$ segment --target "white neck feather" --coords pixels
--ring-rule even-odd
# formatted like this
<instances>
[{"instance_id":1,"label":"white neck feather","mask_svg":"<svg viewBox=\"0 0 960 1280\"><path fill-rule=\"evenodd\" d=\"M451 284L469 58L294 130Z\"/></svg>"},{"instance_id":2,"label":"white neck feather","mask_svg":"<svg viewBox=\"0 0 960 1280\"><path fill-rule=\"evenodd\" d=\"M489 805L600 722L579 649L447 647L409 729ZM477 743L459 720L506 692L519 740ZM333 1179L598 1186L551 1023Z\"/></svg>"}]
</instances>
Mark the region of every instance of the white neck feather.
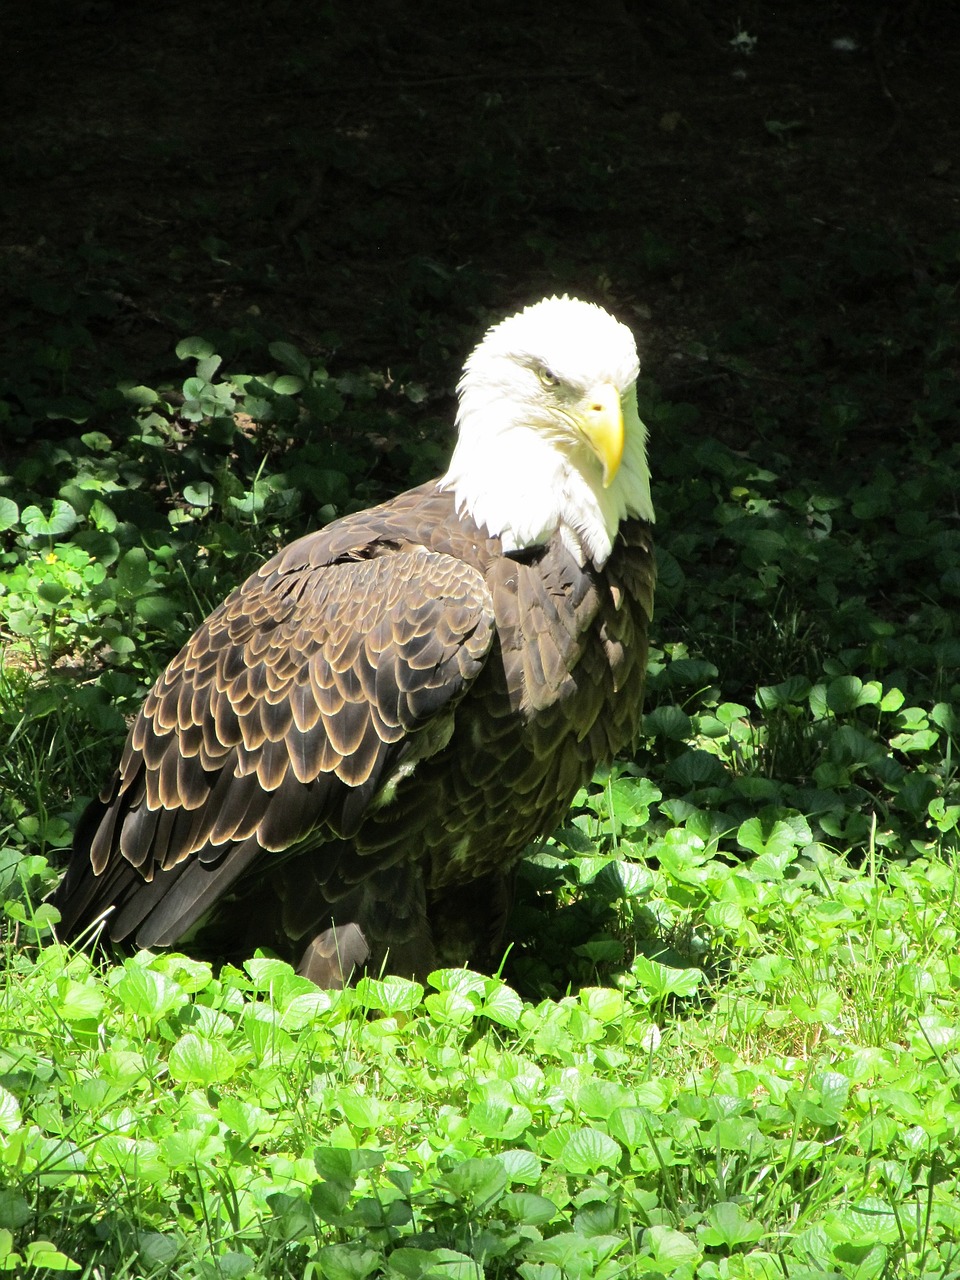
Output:
<instances>
[{"instance_id":1,"label":"white neck feather","mask_svg":"<svg viewBox=\"0 0 960 1280\"><path fill-rule=\"evenodd\" d=\"M521 409L512 418L507 410L511 402L494 386L464 385L458 418L459 434L449 468L438 484L439 490L452 489L459 509L502 541L505 551L521 550L547 542L557 531L579 563L600 567L609 559L620 521L632 517L654 521L646 453L646 430L639 417L634 387L624 397L625 448L621 465L608 489L603 487L599 462L584 448L576 450L545 421L534 421Z\"/></svg>"}]
</instances>

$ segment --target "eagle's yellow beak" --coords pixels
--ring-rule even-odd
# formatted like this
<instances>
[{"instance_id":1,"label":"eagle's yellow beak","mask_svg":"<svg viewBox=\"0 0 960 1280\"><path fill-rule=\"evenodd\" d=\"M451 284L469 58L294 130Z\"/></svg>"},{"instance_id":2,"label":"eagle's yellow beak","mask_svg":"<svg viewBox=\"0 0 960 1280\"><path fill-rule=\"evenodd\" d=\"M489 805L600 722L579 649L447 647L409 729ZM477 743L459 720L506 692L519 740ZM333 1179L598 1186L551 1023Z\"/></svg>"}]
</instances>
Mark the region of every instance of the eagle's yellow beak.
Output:
<instances>
[{"instance_id":1,"label":"eagle's yellow beak","mask_svg":"<svg viewBox=\"0 0 960 1280\"><path fill-rule=\"evenodd\" d=\"M604 488L608 487L616 475L621 463L624 445L624 426L622 405L619 390L613 385L604 381L591 389L581 404L581 417L583 436L602 464L603 470L602 480Z\"/></svg>"}]
</instances>

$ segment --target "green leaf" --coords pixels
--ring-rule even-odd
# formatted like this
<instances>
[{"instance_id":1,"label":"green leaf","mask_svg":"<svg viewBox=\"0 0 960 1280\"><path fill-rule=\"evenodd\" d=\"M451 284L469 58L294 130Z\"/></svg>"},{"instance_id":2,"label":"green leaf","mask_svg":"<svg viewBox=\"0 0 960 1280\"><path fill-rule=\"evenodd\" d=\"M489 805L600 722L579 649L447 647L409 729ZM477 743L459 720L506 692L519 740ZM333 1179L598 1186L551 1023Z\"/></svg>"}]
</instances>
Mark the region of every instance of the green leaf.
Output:
<instances>
[{"instance_id":1,"label":"green leaf","mask_svg":"<svg viewBox=\"0 0 960 1280\"><path fill-rule=\"evenodd\" d=\"M19 509L16 503L12 499L5 497L0 497L0 532L4 531L14 526L17 522L19 518Z\"/></svg>"},{"instance_id":2,"label":"green leaf","mask_svg":"<svg viewBox=\"0 0 960 1280\"><path fill-rule=\"evenodd\" d=\"M846 1076L837 1072L825 1071L814 1076L814 1083L819 1090L820 1097L817 1109L817 1123L836 1125L841 1119L849 1097L851 1082Z\"/></svg>"},{"instance_id":3,"label":"green leaf","mask_svg":"<svg viewBox=\"0 0 960 1280\"><path fill-rule=\"evenodd\" d=\"M645 735L661 737L678 741L683 740L690 736L692 725L691 718L679 707L668 703L656 708L643 717L643 731Z\"/></svg>"},{"instance_id":4,"label":"green leaf","mask_svg":"<svg viewBox=\"0 0 960 1280\"><path fill-rule=\"evenodd\" d=\"M718 670L714 664L704 659L682 658L675 658L666 669L667 676L671 686L688 688L693 687L703 687L717 678Z\"/></svg>"},{"instance_id":5,"label":"green leaf","mask_svg":"<svg viewBox=\"0 0 960 1280\"><path fill-rule=\"evenodd\" d=\"M655 549L657 572L657 588L659 593L668 592L672 595L681 589L685 581L685 576L682 568L676 558L659 543Z\"/></svg>"},{"instance_id":6,"label":"green leaf","mask_svg":"<svg viewBox=\"0 0 960 1280\"><path fill-rule=\"evenodd\" d=\"M197 376L207 384L211 383L222 363L221 356L212 354L198 360L197 367Z\"/></svg>"},{"instance_id":7,"label":"green leaf","mask_svg":"<svg viewBox=\"0 0 960 1280\"><path fill-rule=\"evenodd\" d=\"M295 1031L314 1026L319 1018L328 1012L339 999L339 993L314 988L312 991L295 994L283 1003L282 1026L289 1031Z\"/></svg>"},{"instance_id":8,"label":"green leaf","mask_svg":"<svg viewBox=\"0 0 960 1280\"><path fill-rule=\"evenodd\" d=\"M936 745L940 737L939 731L931 729L926 729L915 732L894 735L890 740L890 746L905 753L924 752L929 750Z\"/></svg>"},{"instance_id":9,"label":"green leaf","mask_svg":"<svg viewBox=\"0 0 960 1280\"><path fill-rule=\"evenodd\" d=\"M99 1019L105 1006L105 1000L102 992L96 985L78 982L64 977L59 985L56 995L56 1005L58 1016L69 1022L85 1022Z\"/></svg>"},{"instance_id":10,"label":"green leaf","mask_svg":"<svg viewBox=\"0 0 960 1280\"><path fill-rule=\"evenodd\" d=\"M842 1252L849 1256L851 1244L860 1266L851 1275L868 1280L883 1273L864 1266L869 1248L879 1244L893 1245L901 1239L900 1215L893 1205L877 1196L864 1196L855 1204L827 1212L823 1227L828 1238L839 1243L838 1254ZM923 1280L940 1280L925 1269Z\"/></svg>"},{"instance_id":11,"label":"green leaf","mask_svg":"<svg viewBox=\"0 0 960 1280\"><path fill-rule=\"evenodd\" d=\"M317 1252L316 1259L319 1272L326 1280L364 1280L380 1267L382 1260L381 1252L356 1244L332 1244L321 1247Z\"/></svg>"},{"instance_id":12,"label":"green leaf","mask_svg":"<svg viewBox=\"0 0 960 1280\"><path fill-rule=\"evenodd\" d=\"M610 1133L631 1152L651 1146L654 1123L651 1113L646 1107L627 1106L619 1108L611 1114L608 1124Z\"/></svg>"},{"instance_id":13,"label":"green leaf","mask_svg":"<svg viewBox=\"0 0 960 1280\"><path fill-rule=\"evenodd\" d=\"M440 1184L446 1187L458 1198L465 1201L477 1211L484 1210L496 1202L506 1189L507 1175L502 1163L494 1158L476 1158L463 1161L439 1179Z\"/></svg>"},{"instance_id":14,"label":"green leaf","mask_svg":"<svg viewBox=\"0 0 960 1280\"><path fill-rule=\"evenodd\" d=\"M499 1202L498 1208L519 1223L529 1226L543 1226L555 1219L559 1212L558 1206L547 1197L527 1192L509 1192Z\"/></svg>"},{"instance_id":15,"label":"green leaf","mask_svg":"<svg viewBox=\"0 0 960 1280\"><path fill-rule=\"evenodd\" d=\"M827 705L836 714L843 714L865 705L875 705L881 702L882 691L879 682L873 681L866 684L855 676L842 676L832 680L826 690Z\"/></svg>"},{"instance_id":16,"label":"green leaf","mask_svg":"<svg viewBox=\"0 0 960 1280\"><path fill-rule=\"evenodd\" d=\"M173 1262L180 1250L180 1242L174 1235L158 1232L142 1232L137 1239L137 1247L140 1258L147 1262L157 1265L167 1265ZM221 1267L220 1275L224 1274ZM222 1258L217 1261L222 1263Z\"/></svg>"},{"instance_id":17,"label":"green leaf","mask_svg":"<svg viewBox=\"0 0 960 1280\"><path fill-rule=\"evenodd\" d=\"M651 997L659 1000L670 994L682 996L692 995L702 983L704 976L702 970L689 968L680 969L669 966L641 955L636 958L631 967L631 972L645 992Z\"/></svg>"},{"instance_id":18,"label":"green leaf","mask_svg":"<svg viewBox=\"0 0 960 1280\"><path fill-rule=\"evenodd\" d=\"M279 987L284 987L289 980L294 977L294 971L288 962L279 959L258 955L244 961L244 967L255 983L258 990L268 993L275 984Z\"/></svg>"},{"instance_id":19,"label":"green leaf","mask_svg":"<svg viewBox=\"0 0 960 1280\"><path fill-rule=\"evenodd\" d=\"M26 1245L24 1253L24 1268L40 1271L45 1270L56 1272L72 1272L81 1270L80 1265L56 1248L55 1244L46 1240L35 1240Z\"/></svg>"},{"instance_id":20,"label":"green leaf","mask_svg":"<svg viewBox=\"0 0 960 1280\"><path fill-rule=\"evenodd\" d=\"M421 984L400 977L390 976L380 980L364 976L356 985L357 997L366 1008L389 1014L412 1011L421 1004L424 994L424 989Z\"/></svg>"},{"instance_id":21,"label":"green leaf","mask_svg":"<svg viewBox=\"0 0 960 1280\"><path fill-rule=\"evenodd\" d=\"M498 979L490 979L489 989L485 992L482 1008L483 1015L491 1021L509 1028L517 1027L523 1011L523 1002L518 994L505 983Z\"/></svg>"},{"instance_id":22,"label":"green leaf","mask_svg":"<svg viewBox=\"0 0 960 1280\"><path fill-rule=\"evenodd\" d=\"M100 531L107 534L113 533L117 529L118 521L115 512L98 497L91 505L88 514L88 520Z\"/></svg>"},{"instance_id":23,"label":"green leaf","mask_svg":"<svg viewBox=\"0 0 960 1280\"><path fill-rule=\"evenodd\" d=\"M273 407L270 401L261 396L247 395L243 401L243 409L256 423L270 422L273 412Z\"/></svg>"},{"instance_id":24,"label":"green leaf","mask_svg":"<svg viewBox=\"0 0 960 1280\"><path fill-rule=\"evenodd\" d=\"M445 968L432 971L428 976L428 981L437 991L455 991L482 996L485 992L489 980L486 976L464 968Z\"/></svg>"},{"instance_id":25,"label":"green leaf","mask_svg":"<svg viewBox=\"0 0 960 1280\"><path fill-rule=\"evenodd\" d=\"M588 1235L573 1231L562 1231L527 1249L527 1256L560 1269L556 1274L557 1280L595 1280L599 1276L624 1276L624 1269L617 1262L615 1272L609 1273L600 1270L603 1263L621 1251L626 1242L623 1236L606 1234ZM546 1276L553 1280L554 1272L547 1272Z\"/></svg>"},{"instance_id":26,"label":"green leaf","mask_svg":"<svg viewBox=\"0 0 960 1280\"><path fill-rule=\"evenodd\" d=\"M694 789L704 786L721 785L726 779L726 772L722 764L714 755L700 749L691 749L683 752L671 762L666 771L667 777L686 789Z\"/></svg>"},{"instance_id":27,"label":"green leaf","mask_svg":"<svg viewBox=\"0 0 960 1280\"><path fill-rule=\"evenodd\" d=\"M722 1246L730 1250L740 1244L756 1242L762 1238L765 1232L762 1224L755 1219L746 1217L740 1206L735 1203L725 1201L715 1205L707 1212L705 1224L700 1226L697 1233L703 1243L712 1247Z\"/></svg>"},{"instance_id":28,"label":"green leaf","mask_svg":"<svg viewBox=\"0 0 960 1280\"><path fill-rule=\"evenodd\" d=\"M274 1009L255 1004L245 1009L242 1021L245 1034L257 1060L263 1061L274 1060L285 1062L292 1061L295 1054L295 1046L290 1034L278 1025L278 1014Z\"/></svg>"},{"instance_id":29,"label":"green leaf","mask_svg":"<svg viewBox=\"0 0 960 1280\"><path fill-rule=\"evenodd\" d=\"M583 1128L573 1132L563 1147L560 1157L561 1163L568 1173L575 1175L595 1174L600 1168L615 1169L619 1163L622 1154L619 1144L607 1134L592 1128Z\"/></svg>"},{"instance_id":30,"label":"green leaf","mask_svg":"<svg viewBox=\"0 0 960 1280\"><path fill-rule=\"evenodd\" d=\"M955 829L960 821L960 804L946 805L942 797L936 797L928 804L928 813L940 832L945 833Z\"/></svg>"},{"instance_id":31,"label":"green leaf","mask_svg":"<svg viewBox=\"0 0 960 1280\"><path fill-rule=\"evenodd\" d=\"M187 996L175 982L154 970L137 965L134 961L128 961L114 990L126 1010L136 1016L155 1022L186 1002Z\"/></svg>"},{"instance_id":32,"label":"green leaf","mask_svg":"<svg viewBox=\"0 0 960 1280\"><path fill-rule=\"evenodd\" d=\"M79 517L71 505L62 499L53 500L50 517L45 517L39 507L32 505L25 508L21 514L21 522L29 537L57 537L75 528L79 521Z\"/></svg>"},{"instance_id":33,"label":"green leaf","mask_svg":"<svg viewBox=\"0 0 960 1280\"><path fill-rule=\"evenodd\" d=\"M351 1128L374 1130L389 1122L390 1115L385 1103L374 1095L359 1093L352 1089L341 1090L338 1096L337 1104Z\"/></svg>"},{"instance_id":34,"label":"green leaf","mask_svg":"<svg viewBox=\"0 0 960 1280\"><path fill-rule=\"evenodd\" d=\"M22 1122L19 1104L16 1097L0 1084L0 1133L11 1133L20 1128Z\"/></svg>"},{"instance_id":35,"label":"green leaf","mask_svg":"<svg viewBox=\"0 0 960 1280\"><path fill-rule=\"evenodd\" d=\"M141 385L128 385L120 387L122 394L127 401L143 408L147 408L157 403L159 397L156 391L151 388Z\"/></svg>"},{"instance_id":36,"label":"green leaf","mask_svg":"<svg viewBox=\"0 0 960 1280\"><path fill-rule=\"evenodd\" d=\"M612 803L613 816L621 828L635 829L644 827L649 819L649 805L660 797L657 789L645 779L638 780L624 777L615 780L608 786L608 795Z\"/></svg>"},{"instance_id":37,"label":"green leaf","mask_svg":"<svg viewBox=\"0 0 960 1280\"><path fill-rule=\"evenodd\" d=\"M389 1271L385 1274L392 1280L483 1280L484 1273L479 1263L461 1252L441 1247L425 1250L402 1247L391 1252L389 1259Z\"/></svg>"},{"instance_id":38,"label":"green leaf","mask_svg":"<svg viewBox=\"0 0 960 1280\"><path fill-rule=\"evenodd\" d=\"M794 995L789 1002L789 1007L797 1018L806 1023L835 1022L839 1016L842 1008L842 998L833 988L825 986L819 990L813 1003L808 1003L799 995Z\"/></svg>"},{"instance_id":39,"label":"green leaf","mask_svg":"<svg viewBox=\"0 0 960 1280\"><path fill-rule=\"evenodd\" d=\"M939 702L932 707L929 717L931 721L948 734L954 737L960 735L960 712L954 704L946 702Z\"/></svg>"},{"instance_id":40,"label":"green leaf","mask_svg":"<svg viewBox=\"0 0 960 1280\"><path fill-rule=\"evenodd\" d=\"M497 1158L503 1167L511 1184L518 1183L530 1186L537 1185L542 1175L542 1164L536 1153L524 1148L500 1152Z\"/></svg>"},{"instance_id":41,"label":"green leaf","mask_svg":"<svg viewBox=\"0 0 960 1280\"><path fill-rule=\"evenodd\" d=\"M478 1015L478 1002L467 993L455 990L444 990L440 992L427 994L424 1003L426 1008L433 1019L449 1026L460 1026L470 1022Z\"/></svg>"},{"instance_id":42,"label":"green leaf","mask_svg":"<svg viewBox=\"0 0 960 1280\"><path fill-rule=\"evenodd\" d=\"M175 350L178 359L187 359L191 358L204 359L214 354L214 347L209 341L200 337L193 336L180 340L177 344Z\"/></svg>"},{"instance_id":43,"label":"green leaf","mask_svg":"<svg viewBox=\"0 0 960 1280\"><path fill-rule=\"evenodd\" d=\"M583 1114L593 1119L607 1120L619 1108L630 1105L634 1100L634 1096L629 1089L613 1080L595 1079L586 1082L578 1092L576 1096L577 1105Z\"/></svg>"},{"instance_id":44,"label":"green leaf","mask_svg":"<svg viewBox=\"0 0 960 1280\"><path fill-rule=\"evenodd\" d=\"M826 686L821 682L811 686L808 698L808 704L814 720L820 720L826 718L828 713Z\"/></svg>"},{"instance_id":45,"label":"green leaf","mask_svg":"<svg viewBox=\"0 0 960 1280\"><path fill-rule=\"evenodd\" d=\"M468 1118L474 1129L485 1137L502 1141L514 1141L529 1127L533 1120L532 1113L525 1107L517 1103L510 1103L501 1099L484 1099L469 1109Z\"/></svg>"},{"instance_id":46,"label":"green leaf","mask_svg":"<svg viewBox=\"0 0 960 1280\"><path fill-rule=\"evenodd\" d=\"M308 360L294 345L281 341L277 341L269 344L268 350L271 356L300 379L306 380L310 377L311 368Z\"/></svg>"},{"instance_id":47,"label":"green leaf","mask_svg":"<svg viewBox=\"0 0 960 1280\"><path fill-rule=\"evenodd\" d=\"M189 505L204 509L210 508L213 504L214 494L214 487L210 482L202 481L186 485L183 490L183 498Z\"/></svg>"},{"instance_id":48,"label":"green leaf","mask_svg":"<svg viewBox=\"0 0 960 1280\"><path fill-rule=\"evenodd\" d=\"M118 584L122 590L130 594L139 594L148 583L150 579L149 565L146 553L142 547L133 547L123 555L118 563L116 575Z\"/></svg>"},{"instance_id":49,"label":"green leaf","mask_svg":"<svg viewBox=\"0 0 960 1280\"><path fill-rule=\"evenodd\" d=\"M58 604L66 597L68 593L66 588L55 582L47 581L39 584L37 588L37 595L39 599L54 606Z\"/></svg>"},{"instance_id":50,"label":"green leaf","mask_svg":"<svg viewBox=\"0 0 960 1280\"><path fill-rule=\"evenodd\" d=\"M221 1120L241 1136L245 1142L249 1142L261 1132L268 1131L272 1122L269 1114L259 1107L236 1097L227 1096L220 1099L217 1110Z\"/></svg>"},{"instance_id":51,"label":"green leaf","mask_svg":"<svg viewBox=\"0 0 960 1280\"><path fill-rule=\"evenodd\" d=\"M332 1147L317 1147L313 1153L313 1160L316 1168L321 1177L333 1181L352 1181L359 1172L382 1165L385 1157L383 1152L367 1148L359 1149Z\"/></svg>"},{"instance_id":52,"label":"green leaf","mask_svg":"<svg viewBox=\"0 0 960 1280\"><path fill-rule=\"evenodd\" d=\"M423 1280L430 1275L434 1251L425 1249L401 1246L390 1252L388 1270L384 1273L387 1280Z\"/></svg>"},{"instance_id":53,"label":"green leaf","mask_svg":"<svg viewBox=\"0 0 960 1280\"><path fill-rule=\"evenodd\" d=\"M808 826L804 823L805 831L798 831L789 823L781 819L774 822L771 827L759 817L753 817L743 822L737 832L737 843L743 848L754 853L772 855L776 857L787 855L809 842L812 836Z\"/></svg>"},{"instance_id":54,"label":"green leaf","mask_svg":"<svg viewBox=\"0 0 960 1280\"><path fill-rule=\"evenodd\" d=\"M119 545L116 539L108 532L95 529L87 529L74 534L72 538L73 545L81 549L89 556L91 563L95 562L105 567L112 565L119 557ZM110 517L104 516L104 525L111 524ZM90 514L93 519L93 510L99 506L95 501ZM113 594L108 585L103 592ZM98 520L102 513L98 510L97 516ZM115 516L113 522L115 526L117 522Z\"/></svg>"},{"instance_id":55,"label":"green leaf","mask_svg":"<svg viewBox=\"0 0 960 1280\"><path fill-rule=\"evenodd\" d=\"M137 617L159 629L166 629L170 623L182 616L182 611L175 600L163 595L148 595L139 597L136 603L135 610Z\"/></svg>"},{"instance_id":56,"label":"green leaf","mask_svg":"<svg viewBox=\"0 0 960 1280\"><path fill-rule=\"evenodd\" d=\"M604 1023L615 1022L623 1017L625 1006L624 994L619 990L606 987L585 987L580 990L579 999L590 1016ZM617 953L622 954L622 946L620 946Z\"/></svg>"},{"instance_id":57,"label":"green leaf","mask_svg":"<svg viewBox=\"0 0 960 1280\"><path fill-rule=\"evenodd\" d=\"M86 422L93 413L93 405L77 396L64 396L48 401L46 408L46 417L51 420L63 419L78 424Z\"/></svg>"},{"instance_id":58,"label":"green leaf","mask_svg":"<svg viewBox=\"0 0 960 1280\"><path fill-rule=\"evenodd\" d=\"M627 901L648 897L654 883L654 877L647 867L639 863L622 859L618 859L608 865L606 874L616 879L619 892L618 896Z\"/></svg>"},{"instance_id":59,"label":"green leaf","mask_svg":"<svg viewBox=\"0 0 960 1280\"><path fill-rule=\"evenodd\" d=\"M803 702L808 696L811 688L810 681L801 676L793 676L776 685L758 687L756 694L757 707L766 712L782 707Z\"/></svg>"},{"instance_id":60,"label":"green leaf","mask_svg":"<svg viewBox=\"0 0 960 1280\"><path fill-rule=\"evenodd\" d=\"M33 1216L34 1212L29 1203L17 1190L9 1187L2 1187L0 1191L0 1227L16 1230L26 1224ZM0 1258L3 1258L3 1249L0 1247ZM9 1231L4 1230L4 1234L9 1237Z\"/></svg>"},{"instance_id":61,"label":"green leaf","mask_svg":"<svg viewBox=\"0 0 960 1280\"><path fill-rule=\"evenodd\" d=\"M196 1083L206 1086L228 1080L235 1074L237 1063L233 1055L220 1041L205 1039L191 1032L181 1037L172 1048L169 1055L169 1069L172 1078L178 1081Z\"/></svg>"},{"instance_id":62,"label":"green leaf","mask_svg":"<svg viewBox=\"0 0 960 1280\"><path fill-rule=\"evenodd\" d=\"M665 1226L655 1225L644 1232L643 1243L650 1252L656 1264L668 1275L682 1266L691 1263L700 1256L701 1251L695 1242L681 1232Z\"/></svg>"}]
</instances>

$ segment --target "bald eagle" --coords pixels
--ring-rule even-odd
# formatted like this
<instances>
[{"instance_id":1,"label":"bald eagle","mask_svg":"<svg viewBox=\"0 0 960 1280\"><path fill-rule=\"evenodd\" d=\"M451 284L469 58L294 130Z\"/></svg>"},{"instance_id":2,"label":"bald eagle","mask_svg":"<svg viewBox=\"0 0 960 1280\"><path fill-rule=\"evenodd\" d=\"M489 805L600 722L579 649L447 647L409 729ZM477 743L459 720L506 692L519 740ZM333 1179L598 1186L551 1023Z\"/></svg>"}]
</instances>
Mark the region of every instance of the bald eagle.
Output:
<instances>
[{"instance_id":1,"label":"bald eagle","mask_svg":"<svg viewBox=\"0 0 960 1280\"><path fill-rule=\"evenodd\" d=\"M339 987L362 969L423 976L439 963L492 967L500 961L514 869L529 844L553 830L592 771L631 743L638 729L654 583L650 481L636 395L638 355L631 332L600 307L564 296L546 299L491 327L467 361L459 385L458 438L445 475L371 509L345 516L287 546L255 572L207 618L152 687L130 732L117 772L81 819L67 873L54 895L61 939L179 947L196 955L240 959L261 945L288 959L320 986Z\"/></svg>"}]
</instances>

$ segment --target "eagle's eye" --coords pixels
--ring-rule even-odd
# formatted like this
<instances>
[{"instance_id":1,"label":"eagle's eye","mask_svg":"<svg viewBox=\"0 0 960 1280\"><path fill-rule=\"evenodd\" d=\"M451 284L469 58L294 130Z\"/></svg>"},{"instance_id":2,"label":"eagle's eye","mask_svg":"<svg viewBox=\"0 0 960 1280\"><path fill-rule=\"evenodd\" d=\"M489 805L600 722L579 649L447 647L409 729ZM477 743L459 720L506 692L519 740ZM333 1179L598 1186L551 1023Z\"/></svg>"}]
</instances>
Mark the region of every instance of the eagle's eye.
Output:
<instances>
[{"instance_id":1,"label":"eagle's eye","mask_svg":"<svg viewBox=\"0 0 960 1280\"><path fill-rule=\"evenodd\" d=\"M542 366L538 368L538 376L541 383L544 387L552 389L557 388L560 384L560 379L548 366Z\"/></svg>"}]
</instances>

